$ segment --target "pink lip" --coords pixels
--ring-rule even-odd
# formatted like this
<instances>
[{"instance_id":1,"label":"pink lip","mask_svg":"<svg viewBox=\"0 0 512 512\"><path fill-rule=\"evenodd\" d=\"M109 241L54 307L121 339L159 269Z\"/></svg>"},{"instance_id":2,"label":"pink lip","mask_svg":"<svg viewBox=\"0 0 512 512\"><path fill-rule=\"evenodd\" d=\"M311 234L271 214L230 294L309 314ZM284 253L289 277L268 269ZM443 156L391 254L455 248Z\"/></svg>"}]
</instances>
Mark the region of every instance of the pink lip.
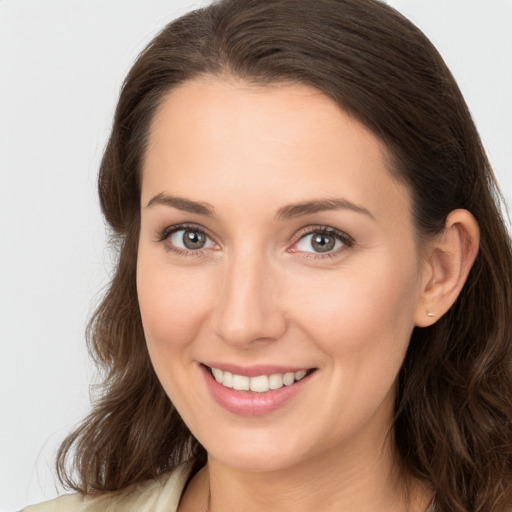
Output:
<instances>
[{"instance_id":1,"label":"pink lip","mask_svg":"<svg viewBox=\"0 0 512 512\"><path fill-rule=\"evenodd\" d=\"M284 386L279 389L273 390L263 393L259 393L247 391L239 391L225 387L214 379L211 374L210 370L203 365L199 365L207 386L214 400L221 406L228 411L235 414L243 416L261 416L275 411L283 407L298 394L309 383L310 379L315 372L308 375L299 381L290 386ZM233 373L249 376L264 375L269 375L273 373L286 373L277 369L277 367L265 367L250 367L251 375L247 375L248 367L242 373L238 367ZM237 368L230 365L220 365L220 369L231 371L229 368ZM289 372L294 370L287 369Z\"/></svg>"}]
</instances>

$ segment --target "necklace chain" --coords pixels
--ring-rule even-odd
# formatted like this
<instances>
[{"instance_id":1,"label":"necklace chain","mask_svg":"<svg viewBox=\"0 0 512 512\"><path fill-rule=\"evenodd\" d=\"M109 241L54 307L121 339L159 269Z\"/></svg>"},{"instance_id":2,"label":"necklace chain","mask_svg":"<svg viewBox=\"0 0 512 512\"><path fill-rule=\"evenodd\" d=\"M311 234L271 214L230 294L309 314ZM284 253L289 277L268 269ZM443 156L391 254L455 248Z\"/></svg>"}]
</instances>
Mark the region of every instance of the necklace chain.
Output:
<instances>
[{"instance_id":1,"label":"necklace chain","mask_svg":"<svg viewBox=\"0 0 512 512\"><path fill-rule=\"evenodd\" d=\"M211 490L210 481L208 478L208 491L207 502L205 512L210 512L211 500ZM426 511L429 512L431 511Z\"/></svg>"}]
</instances>

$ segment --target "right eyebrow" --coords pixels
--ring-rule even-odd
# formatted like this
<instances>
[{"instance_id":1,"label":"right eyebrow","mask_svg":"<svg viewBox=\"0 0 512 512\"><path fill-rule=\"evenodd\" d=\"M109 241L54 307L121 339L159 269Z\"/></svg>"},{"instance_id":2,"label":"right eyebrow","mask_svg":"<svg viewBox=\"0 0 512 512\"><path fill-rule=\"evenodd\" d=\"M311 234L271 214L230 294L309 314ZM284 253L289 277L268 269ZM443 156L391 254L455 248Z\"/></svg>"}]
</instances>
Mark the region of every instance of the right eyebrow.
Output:
<instances>
[{"instance_id":1,"label":"right eyebrow","mask_svg":"<svg viewBox=\"0 0 512 512\"><path fill-rule=\"evenodd\" d=\"M146 206L146 209L154 205L162 205L172 207L187 212L212 217L215 215L215 210L210 204L203 202L198 202L183 198L160 193L153 197Z\"/></svg>"}]
</instances>

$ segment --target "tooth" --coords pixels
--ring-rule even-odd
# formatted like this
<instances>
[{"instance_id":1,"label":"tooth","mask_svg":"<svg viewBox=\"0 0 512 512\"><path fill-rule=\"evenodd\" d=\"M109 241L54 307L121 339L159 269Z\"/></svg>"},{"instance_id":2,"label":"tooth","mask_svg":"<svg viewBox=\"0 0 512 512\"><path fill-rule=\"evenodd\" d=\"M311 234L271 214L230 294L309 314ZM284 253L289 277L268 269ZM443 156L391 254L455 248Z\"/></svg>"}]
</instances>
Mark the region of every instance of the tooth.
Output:
<instances>
[{"instance_id":1,"label":"tooth","mask_svg":"<svg viewBox=\"0 0 512 512\"><path fill-rule=\"evenodd\" d=\"M215 368L213 368L211 369L214 377L217 382L222 383L223 381L223 371L219 369Z\"/></svg>"},{"instance_id":2,"label":"tooth","mask_svg":"<svg viewBox=\"0 0 512 512\"><path fill-rule=\"evenodd\" d=\"M295 372L295 380L298 381L302 379L306 374L307 373L306 370L303 370Z\"/></svg>"},{"instance_id":3,"label":"tooth","mask_svg":"<svg viewBox=\"0 0 512 512\"><path fill-rule=\"evenodd\" d=\"M289 372L282 374L263 375L251 377L233 374L227 371L212 367L211 371L216 381L229 388L234 388L235 390L248 391L250 390L254 392L263 393L272 390L280 389L283 385L290 386L296 381L303 379L307 373L306 369L295 372Z\"/></svg>"},{"instance_id":4,"label":"tooth","mask_svg":"<svg viewBox=\"0 0 512 512\"><path fill-rule=\"evenodd\" d=\"M236 375L237 374L233 375L233 389L238 390L249 390L249 377L246 376Z\"/></svg>"},{"instance_id":5,"label":"tooth","mask_svg":"<svg viewBox=\"0 0 512 512\"><path fill-rule=\"evenodd\" d=\"M265 375L260 375L262 376L251 377L250 380L250 390L254 392L261 392L259 393L265 392L269 390L269 380L267 376Z\"/></svg>"},{"instance_id":6,"label":"tooth","mask_svg":"<svg viewBox=\"0 0 512 512\"><path fill-rule=\"evenodd\" d=\"M283 376L280 374L274 374L269 376L269 388L273 390L276 389L283 387Z\"/></svg>"},{"instance_id":7,"label":"tooth","mask_svg":"<svg viewBox=\"0 0 512 512\"><path fill-rule=\"evenodd\" d=\"M226 387L231 388L233 387L233 374L227 371L224 371L223 374L223 380L222 384Z\"/></svg>"},{"instance_id":8,"label":"tooth","mask_svg":"<svg viewBox=\"0 0 512 512\"><path fill-rule=\"evenodd\" d=\"M293 384L295 380L295 376L294 372L287 372L289 373L285 373L283 377L283 381L284 385L289 386Z\"/></svg>"}]
</instances>

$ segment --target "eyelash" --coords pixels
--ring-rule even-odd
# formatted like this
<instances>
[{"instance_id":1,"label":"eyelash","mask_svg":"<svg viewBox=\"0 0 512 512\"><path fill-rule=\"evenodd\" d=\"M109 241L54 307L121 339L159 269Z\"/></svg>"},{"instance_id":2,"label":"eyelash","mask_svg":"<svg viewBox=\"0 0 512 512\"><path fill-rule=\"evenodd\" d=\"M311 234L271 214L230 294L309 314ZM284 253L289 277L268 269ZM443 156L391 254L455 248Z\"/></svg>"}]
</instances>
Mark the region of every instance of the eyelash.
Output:
<instances>
[{"instance_id":1,"label":"eyelash","mask_svg":"<svg viewBox=\"0 0 512 512\"><path fill-rule=\"evenodd\" d=\"M333 259L341 255L344 249L353 247L355 243L354 239L346 233L337 229L327 226L318 225L316 226L309 226L300 231L294 238L293 247L297 244L305 237L312 234L327 235L342 243L342 247L332 251L323 253L301 251L304 258L315 259L322 259L326 258ZM291 251L295 253L300 251Z\"/></svg>"},{"instance_id":2,"label":"eyelash","mask_svg":"<svg viewBox=\"0 0 512 512\"><path fill-rule=\"evenodd\" d=\"M344 232L331 227L318 225L316 226L309 226L303 229L294 236L292 247L296 245L305 237L312 234L326 235L334 237L338 241L342 243L342 247L330 252L320 253L301 251L292 251L290 252L302 253L303 257L313 259L322 259L327 258L332 259L338 256L344 249L353 247L355 242L351 236ZM211 240L213 239L204 228L198 225L187 223L165 227L158 235L156 241L162 243L168 241L169 237L175 233L182 230L189 230L204 234ZM177 247L169 242L165 244L167 250L171 251L181 256L193 256L198 257L204 255L205 250L201 249L193 250L187 250Z\"/></svg>"},{"instance_id":3,"label":"eyelash","mask_svg":"<svg viewBox=\"0 0 512 512\"><path fill-rule=\"evenodd\" d=\"M169 242L166 243L173 234L181 230L185 230L194 231L206 235L209 239L213 240L206 230L198 225L184 223L186 224L182 224L169 226L163 229L158 235L157 242L165 243L166 249L175 253L180 256L187 256L198 257L204 254L205 250L201 249L193 250L188 250L177 247Z\"/></svg>"}]
</instances>

